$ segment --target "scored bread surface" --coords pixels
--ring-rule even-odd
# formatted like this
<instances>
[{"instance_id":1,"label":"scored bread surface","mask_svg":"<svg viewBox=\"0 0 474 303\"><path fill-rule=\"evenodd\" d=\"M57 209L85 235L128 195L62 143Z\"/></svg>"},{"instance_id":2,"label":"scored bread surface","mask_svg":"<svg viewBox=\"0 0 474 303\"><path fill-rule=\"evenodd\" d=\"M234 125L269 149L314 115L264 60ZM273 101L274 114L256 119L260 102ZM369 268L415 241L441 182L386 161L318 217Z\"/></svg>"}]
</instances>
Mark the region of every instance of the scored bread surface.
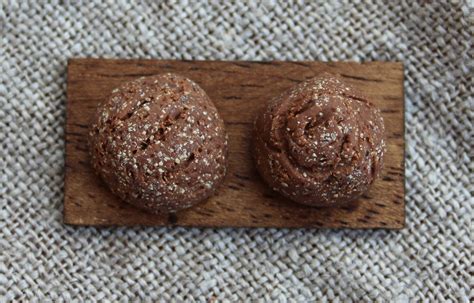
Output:
<instances>
[{"instance_id":1,"label":"scored bread surface","mask_svg":"<svg viewBox=\"0 0 474 303\"><path fill-rule=\"evenodd\" d=\"M104 103L100 105L90 131L89 141L93 168L100 175L111 191L123 200L136 206L152 212L172 212L189 207L211 196L222 181L226 173L227 140L223 121L220 117L215 106L205 92L195 82L175 74L163 74L155 76L145 77L126 83L114 90Z\"/></svg>"}]
</instances>

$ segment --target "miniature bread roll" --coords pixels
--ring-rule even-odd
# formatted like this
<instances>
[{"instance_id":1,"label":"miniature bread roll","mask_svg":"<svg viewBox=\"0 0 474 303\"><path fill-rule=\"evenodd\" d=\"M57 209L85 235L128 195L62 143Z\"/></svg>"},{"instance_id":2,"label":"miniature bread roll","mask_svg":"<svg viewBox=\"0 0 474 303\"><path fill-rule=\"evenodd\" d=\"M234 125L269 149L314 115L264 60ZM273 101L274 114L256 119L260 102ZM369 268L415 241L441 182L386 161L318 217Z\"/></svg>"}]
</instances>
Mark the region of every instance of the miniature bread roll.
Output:
<instances>
[{"instance_id":1,"label":"miniature bread roll","mask_svg":"<svg viewBox=\"0 0 474 303\"><path fill-rule=\"evenodd\" d=\"M276 191L296 202L312 206L337 206L345 204L357 198L367 191L381 171L385 147L384 138L384 124L379 110L363 96L336 76L325 74L295 86L272 100L256 119L254 131L254 153L257 169L266 183Z\"/></svg>"},{"instance_id":2,"label":"miniature bread roll","mask_svg":"<svg viewBox=\"0 0 474 303\"><path fill-rule=\"evenodd\" d=\"M204 91L193 81L175 74L163 74L155 76L146 77L126 83L113 91L109 98L99 106L95 119L90 131L90 149L93 167L106 183L112 192L125 201L136 206L152 212L173 212L189 207L210 197L223 180L226 171L227 141L223 121L220 117L215 106Z\"/></svg>"}]
</instances>

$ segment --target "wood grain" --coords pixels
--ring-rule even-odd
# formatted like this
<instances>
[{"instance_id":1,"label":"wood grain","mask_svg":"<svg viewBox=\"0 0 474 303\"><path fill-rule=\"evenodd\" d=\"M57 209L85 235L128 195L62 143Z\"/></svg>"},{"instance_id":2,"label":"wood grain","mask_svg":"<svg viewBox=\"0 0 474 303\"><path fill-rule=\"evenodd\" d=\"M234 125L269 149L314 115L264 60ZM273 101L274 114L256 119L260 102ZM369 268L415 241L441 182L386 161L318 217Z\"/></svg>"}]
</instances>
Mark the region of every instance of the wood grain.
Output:
<instances>
[{"instance_id":1,"label":"wood grain","mask_svg":"<svg viewBox=\"0 0 474 303\"><path fill-rule=\"evenodd\" d=\"M375 228L398 229L405 225L404 185L404 113L403 64L394 62L373 62L363 63L341 62L330 63L314 62L246 62L133 60L87 59L71 59L68 63L65 190L64 207L64 220L65 224L98 226L123 225L227 227L325 228ZM228 173L224 184L215 196L194 208L170 215L153 215L135 208L115 198L91 169L87 148L87 129L97 104L105 98L111 90L127 80L164 72L175 72L190 78L200 84L214 102L226 123L230 146ZM376 181L369 193L349 207L330 209L319 209L296 205L277 195L262 183L252 163L249 147L251 141L250 132L256 111L269 99L303 80L317 75L324 71L337 73L364 92L381 110L386 124L387 150L382 177Z\"/></svg>"}]
</instances>

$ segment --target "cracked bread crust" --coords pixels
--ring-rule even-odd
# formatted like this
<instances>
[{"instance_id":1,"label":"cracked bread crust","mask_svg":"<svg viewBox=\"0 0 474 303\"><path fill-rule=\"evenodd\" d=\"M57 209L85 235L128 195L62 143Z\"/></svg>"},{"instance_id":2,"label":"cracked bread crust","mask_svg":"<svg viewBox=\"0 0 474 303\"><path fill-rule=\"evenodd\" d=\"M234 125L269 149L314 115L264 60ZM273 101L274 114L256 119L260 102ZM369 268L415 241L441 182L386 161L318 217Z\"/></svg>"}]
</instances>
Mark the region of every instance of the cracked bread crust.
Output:
<instances>
[{"instance_id":1,"label":"cracked bread crust","mask_svg":"<svg viewBox=\"0 0 474 303\"><path fill-rule=\"evenodd\" d=\"M226 173L227 151L227 139L223 121L220 117L215 106L207 95L195 82L178 75L171 73L141 78L126 83L114 90L108 98L99 106L89 133L89 142L91 158L93 167L113 193L125 201L138 207L154 213L161 212L173 212L190 207L210 197L222 182Z\"/></svg>"},{"instance_id":2,"label":"cracked bread crust","mask_svg":"<svg viewBox=\"0 0 474 303\"><path fill-rule=\"evenodd\" d=\"M296 202L311 206L341 206L357 198L367 191L382 169L385 148L384 135L384 124L379 110L362 95L353 88L343 82L339 77L329 74L308 80L292 88L272 100L256 119L254 130L254 155L257 168L264 181L276 191Z\"/></svg>"}]
</instances>

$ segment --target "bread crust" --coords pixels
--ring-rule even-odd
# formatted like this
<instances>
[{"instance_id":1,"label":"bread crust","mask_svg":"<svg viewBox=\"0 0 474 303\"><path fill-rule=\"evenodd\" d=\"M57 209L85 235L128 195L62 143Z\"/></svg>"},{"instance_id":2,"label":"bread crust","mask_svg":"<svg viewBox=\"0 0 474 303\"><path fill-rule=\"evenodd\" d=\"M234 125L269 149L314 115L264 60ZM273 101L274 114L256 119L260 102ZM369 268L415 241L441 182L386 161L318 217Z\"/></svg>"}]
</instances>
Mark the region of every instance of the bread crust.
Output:
<instances>
[{"instance_id":1,"label":"bread crust","mask_svg":"<svg viewBox=\"0 0 474 303\"><path fill-rule=\"evenodd\" d=\"M256 119L254 129L254 157L257 168L264 181L274 190L296 202L311 206L341 206L357 198L367 191L381 171L383 164L383 157L385 149L384 132L384 124L379 110L364 96L354 88L345 83L336 75L324 74L299 84L271 100Z\"/></svg>"},{"instance_id":2,"label":"bread crust","mask_svg":"<svg viewBox=\"0 0 474 303\"><path fill-rule=\"evenodd\" d=\"M227 138L223 122L215 106L205 92L194 82L177 74L167 74L145 77L126 83L114 90L106 100L99 106L89 133L89 142L92 166L114 194L129 203L151 212L173 212L190 207L210 197L222 182L226 173L227 151Z\"/></svg>"}]
</instances>

